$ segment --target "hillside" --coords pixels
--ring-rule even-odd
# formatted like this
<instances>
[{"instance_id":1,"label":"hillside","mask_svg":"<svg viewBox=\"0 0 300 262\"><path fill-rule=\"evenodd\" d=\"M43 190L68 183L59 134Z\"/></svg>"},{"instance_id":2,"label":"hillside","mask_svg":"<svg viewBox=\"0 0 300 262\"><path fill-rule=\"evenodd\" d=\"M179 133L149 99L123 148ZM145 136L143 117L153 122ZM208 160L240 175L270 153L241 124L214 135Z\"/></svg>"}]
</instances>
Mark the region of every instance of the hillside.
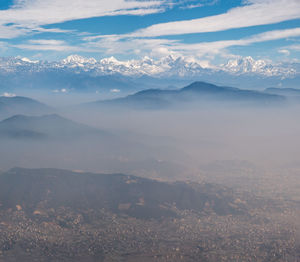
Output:
<instances>
[{"instance_id":1,"label":"hillside","mask_svg":"<svg viewBox=\"0 0 300 262\"><path fill-rule=\"evenodd\" d=\"M200 184L181 182L168 183L120 174L95 174L83 172L54 169L32 169L14 168L0 175L0 261L10 262L19 261L29 262L34 261L46 262L51 261L81 262L98 261L187 261L232 261L237 253L244 261L282 261L282 257L289 256L293 262L297 257L297 245L293 240L295 236L291 226L278 219L285 214L293 214L288 209L275 203L246 194L238 193L225 187L204 183Z\"/></svg>"},{"instance_id":2,"label":"hillside","mask_svg":"<svg viewBox=\"0 0 300 262\"><path fill-rule=\"evenodd\" d=\"M157 89L150 89L141 91L127 97L110 100L94 102L95 103L90 103L90 106L122 106L134 108L156 109L173 107L203 106L211 104L239 105L263 105L261 106L270 105L279 105L284 103L285 99L283 96L273 94L269 94L257 91L240 89L237 88L220 86L204 82L195 82L185 87L180 89L167 90Z\"/></svg>"},{"instance_id":3,"label":"hillside","mask_svg":"<svg viewBox=\"0 0 300 262\"><path fill-rule=\"evenodd\" d=\"M62 207L69 208L75 212L82 212L91 209L99 210L103 208L115 213L123 213L134 217L147 219L167 216L176 216L176 210L193 210L197 212L204 212L206 204L214 212L221 215L245 213L245 204L234 204L235 199L234 194L230 191L217 186L196 184L190 185L182 182L174 183L168 183L132 176L117 174L108 175L76 172L54 169L30 169L14 168L0 176L0 201L2 209L15 208L16 205L20 205L25 212L30 216L34 215L34 210L42 210L46 212L52 208L57 209Z\"/></svg>"},{"instance_id":4,"label":"hillside","mask_svg":"<svg viewBox=\"0 0 300 262\"><path fill-rule=\"evenodd\" d=\"M5 117L9 117L18 114L23 114L34 115L45 114L49 113L54 112L54 109L36 100L26 97L17 96L11 97L0 96L0 117L4 118Z\"/></svg>"},{"instance_id":5,"label":"hillside","mask_svg":"<svg viewBox=\"0 0 300 262\"><path fill-rule=\"evenodd\" d=\"M76 123L72 121L55 114L52 115L34 116L16 115L4 120L0 122L0 138L13 138L15 139L20 138L24 139L28 138L33 139L70 139L78 137L94 135L105 135L107 134L103 131L80 124Z\"/></svg>"}]
</instances>

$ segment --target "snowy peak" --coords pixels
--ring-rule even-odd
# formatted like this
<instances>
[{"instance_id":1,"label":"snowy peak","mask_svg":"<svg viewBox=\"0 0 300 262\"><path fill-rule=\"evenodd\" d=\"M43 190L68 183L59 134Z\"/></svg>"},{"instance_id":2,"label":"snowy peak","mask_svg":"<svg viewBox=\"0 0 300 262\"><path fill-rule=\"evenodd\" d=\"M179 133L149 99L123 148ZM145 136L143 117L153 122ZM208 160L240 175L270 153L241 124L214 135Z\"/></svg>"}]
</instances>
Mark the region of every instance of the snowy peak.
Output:
<instances>
[{"instance_id":1,"label":"snowy peak","mask_svg":"<svg viewBox=\"0 0 300 262\"><path fill-rule=\"evenodd\" d=\"M241 58L233 60L229 60L225 66L226 69L232 72L241 73L255 72L259 72L265 68L266 68L267 64L267 62L263 60L255 60L251 57L249 56L247 57Z\"/></svg>"},{"instance_id":2,"label":"snowy peak","mask_svg":"<svg viewBox=\"0 0 300 262\"><path fill-rule=\"evenodd\" d=\"M249 57L246 57L230 60L225 65L221 65L220 69L228 72L234 74L256 74L266 76L283 76L287 77L295 75L297 72L296 70L285 64L271 64L271 62L264 60L258 59L260 60L254 60L251 56L247 56Z\"/></svg>"},{"instance_id":3,"label":"snowy peak","mask_svg":"<svg viewBox=\"0 0 300 262\"><path fill-rule=\"evenodd\" d=\"M66 58L62 60L62 64L74 64L78 65L91 64L96 64L97 62L97 60L93 58L87 58L77 55L71 55Z\"/></svg>"},{"instance_id":4,"label":"snowy peak","mask_svg":"<svg viewBox=\"0 0 300 262\"><path fill-rule=\"evenodd\" d=\"M122 62L121 62L114 57L112 56L108 58L105 58L101 60L100 61L101 64L122 64Z\"/></svg>"},{"instance_id":5,"label":"snowy peak","mask_svg":"<svg viewBox=\"0 0 300 262\"><path fill-rule=\"evenodd\" d=\"M29 59L25 57L24 57L20 59L22 60L22 61L26 63L32 63L35 64L40 62L38 60L34 60L34 61Z\"/></svg>"},{"instance_id":6,"label":"snowy peak","mask_svg":"<svg viewBox=\"0 0 300 262\"><path fill-rule=\"evenodd\" d=\"M34 70L35 71L39 71L43 66L44 62L37 61L33 61L25 57L0 57L0 72L5 73L18 72L16 71L23 70L30 71Z\"/></svg>"},{"instance_id":7,"label":"snowy peak","mask_svg":"<svg viewBox=\"0 0 300 262\"><path fill-rule=\"evenodd\" d=\"M98 61L93 58L87 58L74 54L58 62L34 61L24 57L14 57L0 58L0 73L27 72L38 72L55 69L56 70L72 70L77 73L83 72L90 73L94 75L107 75L118 74L126 76L144 76L142 75L157 77L200 77L204 74L213 74L217 72L223 72L232 75L253 75L267 77L277 77L286 78L293 77L300 73L300 68L299 63L287 63L273 64L269 61L263 60L256 60L249 56L230 60L225 64L218 66L208 66L202 67L200 62L194 59L181 56L177 56L171 55L155 60L147 56L139 60L134 60L120 61L114 57L104 58Z\"/></svg>"}]
</instances>

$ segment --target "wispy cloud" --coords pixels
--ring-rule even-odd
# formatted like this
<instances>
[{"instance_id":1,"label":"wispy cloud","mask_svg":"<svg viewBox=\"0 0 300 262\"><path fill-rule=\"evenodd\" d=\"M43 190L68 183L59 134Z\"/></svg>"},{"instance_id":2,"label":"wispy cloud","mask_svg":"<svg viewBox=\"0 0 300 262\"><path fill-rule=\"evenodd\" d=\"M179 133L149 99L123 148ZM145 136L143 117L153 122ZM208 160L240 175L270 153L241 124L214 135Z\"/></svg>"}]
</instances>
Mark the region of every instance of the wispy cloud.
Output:
<instances>
[{"instance_id":1,"label":"wispy cloud","mask_svg":"<svg viewBox=\"0 0 300 262\"><path fill-rule=\"evenodd\" d=\"M63 45L67 42L60 40L44 39L37 39L35 40L29 40L28 42L32 44L47 45Z\"/></svg>"},{"instance_id":2,"label":"wispy cloud","mask_svg":"<svg viewBox=\"0 0 300 262\"><path fill-rule=\"evenodd\" d=\"M300 0L244 0L240 6L232 8L225 13L202 18L164 23L155 24L151 26L124 34L94 35L80 31L75 31L60 29L58 24L67 21L96 17L126 15L135 15L139 16L166 11L176 7L176 14L182 9L197 8L218 3L219 0L89 0L16 0L10 9L0 11L0 39L10 39L25 35L29 35L29 37L15 42L9 41L0 43L0 50L13 47L22 50L46 51L67 52L92 52L104 55L119 55L137 57L145 55L157 57L168 55L181 55L208 60L216 56L230 55L230 47L237 46L247 46L252 44L280 39L287 39L291 37L300 37L300 28L270 31L238 39L226 40L220 38L216 41L203 41L201 33L225 31L225 30L270 24L296 19L300 19ZM299 50L299 45L276 47L275 51L287 55ZM193 36L196 43L189 43L181 36L176 39L176 35L193 34L200 34ZM33 33L47 33L40 36L42 39L27 40ZM50 33L68 34L75 38L69 39L63 35L52 36ZM225 39L230 39L230 34L237 31L228 31ZM170 12L166 12L167 19L172 19ZM55 29L47 26L55 24ZM190 10L180 11L189 14ZM287 25L293 26L295 22ZM263 30L264 26L257 29ZM169 35L174 35L171 40ZM141 28L137 26L133 28Z\"/></svg>"},{"instance_id":3,"label":"wispy cloud","mask_svg":"<svg viewBox=\"0 0 300 262\"><path fill-rule=\"evenodd\" d=\"M287 47L288 49L296 51L300 51L300 44L293 44L295 45L291 45Z\"/></svg>"},{"instance_id":4,"label":"wispy cloud","mask_svg":"<svg viewBox=\"0 0 300 262\"><path fill-rule=\"evenodd\" d=\"M9 47L7 47L7 43L5 42L0 41L0 50L5 50Z\"/></svg>"},{"instance_id":5,"label":"wispy cloud","mask_svg":"<svg viewBox=\"0 0 300 262\"><path fill-rule=\"evenodd\" d=\"M278 50L278 52L284 55L289 56L290 55L290 51L286 49L282 49Z\"/></svg>"},{"instance_id":6,"label":"wispy cloud","mask_svg":"<svg viewBox=\"0 0 300 262\"><path fill-rule=\"evenodd\" d=\"M300 0L250 0L245 2L244 6L234 8L223 14L196 19L156 24L146 28L137 31L132 34L132 36L139 37L153 37L171 35L176 35L196 33L214 32L232 29L269 24L272 24L288 20L300 18Z\"/></svg>"},{"instance_id":7,"label":"wispy cloud","mask_svg":"<svg viewBox=\"0 0 300 262\"><path fill-rule=\"evenodd\" d=\"M293 45L284 46L279 49L278 48L278 53L282 54L288 57L290 57L292 53L298 52L296 53L300 52L300 44L291 44Z\"/></svg>"},{"instance_id":8,"label":"wispy cloud","mask_svg":"<svg viewBox=\"0 0 300 262\"><path fill-rule=\"evenodd\" d=\"M172 52L168 49L172 46L177 44L178 40L158 39L151 39L129 38L123 38L119 36L112 35L112 36L94 38L95 41L88 42L83 45L89 49L96 49L100 52L104 53L106 55L129 54L141 56L142 55L150 55L149 52L158 56L160 55L166 55ZM90 41L90 38L85 39Z\"/></svg>"},{"instance_id":9,"label":"wispy cloud","mask_svg":"<svg viewBox=\"0 0 300 262\"><path fill-rule=\"evenodd\" d=\"M79 46L73 46L68 44L64 41L60 40L42 39L38 39L40 40L30 40L26 42L27 43L12 45L15 47L21 49L31 50L50 51L70 52L75 52L82 51L86 50Z\"/></svg>"},{"instance_id":10,"label":"wispy cloud","mask_svg":"<svg viewBox=\"0 0 300 262\"><path fill-rule=\"evenodd\" d=\"M57 23L61 23L67 21L94 17L111 16L123 14L138 15L161 12L168 7L169 0L156 0L142 1L134 0L130 1L126 0L112 0L108 1L90 0L89 1L83 0L16 0L14 5L9 10L0 10L0 38L12 38L34 31L48 31L59 32L61 29L45 29L41 26Z\"/></svg>"},{"instance_id":11,"label":"wispy cloud","mask_svg":"<svg viewBox=\"0 0 300 262\"><path fill-rule=\"evenodd\" d=\"M130 37L126 36L114 35L87 37L83 39L88 42L85 46L92 48L99 48L103 52L107 54L120 54L124 53L143 54L149 55L149 50L151 50L151 54L157 56L169 54L181 54L202 57L208 55L214 55L221 54L226 49L233 46L245 46L257 43L300 36L300 27L291 29L269 31L244 38L236 40L230 40L196 43L192 44L184 43L178 40L163 39L139 38Z\"/></svg>"},{"instance_id":12,"label":"wispy cloud","mask_svg":"<svg viewBox=\"0 0 300 262\"><path fill-rule=\"evenodd\" d=\"M193 44L181 42L180 40L155 38L140 38L130 37L127 35L115 35L93 36L83 37L81 43L76 45L71 45L65 41L53 39L37 39L14 45L14 47L21 49L31 50L67 52L99 52L105 55L121 55L126 53L127 55L140 56L147 55L155 57L162 57L170 54L175 55L181 55L193 57L197 57L203 59L204 57L228 54L227 49L234 46L246 46L257 43L300 36L300 27L291 29L269 31L244 38L235 40L228 40L207 42L193 43ZM297 50L297 45L296 45L285 48L281 48L286 50L293 49Z\"/></svg>"},{"instance_id":13,"label":"wispy cloud","mask_svg":"<svg viewBox=\"0 0 300 262\"><path fill-rule=\"evenodd\" d=\"M184 1L189 3L185 4L187 5L183 5L178 8L183 9L190 9L197 8L201 7L214 5L220 1L218 0L205 0L201 1L195 0L191 0L189 1Z\"/></svg>"},{"instance_id":14,"label":"wispy cloud","mask_svg":"<svg viewBox=\"0 0 300 262\"><path fill-rule=\"evenodd\" d=\"M204 42L195 44L191 44L177 43L169 47L172 51L181 52L192 54L193 52L199 56L203 56L212 54L213 55L222 54L227 48L235 46L247 46L253 44L262 42L271 41L293 37L300 36L300 26L299 28L280 30L275 30L266 32L249 37L237 40L216 41L212 42Z\"/></svg>"},{"instance_id":15,"label":"wispy cloud","mask_svg":"<svg viewBox=\"0 0 300 262\"><path fill-rule=\"evenodd\" d=\"M5 92L0 96L4 97L13 98L11 97L16 97L16 94L12 93Z\"/></svg>"}]
</instances>

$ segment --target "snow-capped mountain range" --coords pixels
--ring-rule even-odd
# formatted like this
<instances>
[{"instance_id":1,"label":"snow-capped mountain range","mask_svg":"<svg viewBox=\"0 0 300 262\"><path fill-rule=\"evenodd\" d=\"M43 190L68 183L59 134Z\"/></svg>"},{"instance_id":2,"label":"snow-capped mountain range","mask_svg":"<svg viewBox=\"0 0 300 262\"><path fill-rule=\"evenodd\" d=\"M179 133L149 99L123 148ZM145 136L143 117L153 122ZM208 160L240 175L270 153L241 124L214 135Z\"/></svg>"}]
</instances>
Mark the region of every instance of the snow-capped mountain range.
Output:
<instances>
[{"instance_id":1,"label":"snow-capped mountain range","mask_svg":"<svg viewBox=\"0 0 300 262\"><path fill-rule=\"evenodd\" d=\"M241 58L228 61L225 65L221 65L219 68L230 73L235 74L257 74L265 76L273 76L292 77L300 73L297 69L299 69L299 65L294 64L290 63L285 63L273 64L269 61L261 60L255 60L249 56L247 57Z\"/></svg>"},{"instance_id":2,"label":"snow-capped mountain range","mask_svg":"<svg viewBox=\"0 0 300 262\"><path fill-rule=\"evenodd\" d=\"M27 58L17 57L0 58L0 73L27 72L38 72L50 70L71 70L77 72L86 72L95 75L110 75L119 74L125 76L140 76L163 77L195 77L203 75L218 73L224 73L232 75L254 75L262 77L269 77L292 78L300 74L300 63L282 63L274 64L269 61L261 60L255 60L251 57L246 57L230 60L225 64L217 66L203 67L199 62L183 57L168 56L157 60L147 57L137 60L120 61L113 57L97 60L93 58L87 58L77 55L71 55L60 61L55 62L39 61L33 61Z\"/></svg>"}]
</instances>

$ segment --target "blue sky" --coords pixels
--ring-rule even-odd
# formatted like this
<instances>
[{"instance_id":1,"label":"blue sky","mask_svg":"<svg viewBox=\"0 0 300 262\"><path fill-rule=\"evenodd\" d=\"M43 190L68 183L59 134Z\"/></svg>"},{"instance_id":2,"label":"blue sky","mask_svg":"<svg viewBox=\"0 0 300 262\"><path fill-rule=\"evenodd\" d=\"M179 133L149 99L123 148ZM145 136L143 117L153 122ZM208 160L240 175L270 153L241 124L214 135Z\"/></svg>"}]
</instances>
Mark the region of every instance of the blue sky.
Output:
<instances>
[{"instance_id":1,"label":"blue sky","mask_svg":"<svg viewBox=\"0 0 300 262\"><path fill-rule=\"evenodd\" d=\"M209 64L221 63L231 58L243 56L251 56L256 59L265 59L275 61L300 61L300 0L149 0L43 0L0 0L0 56L23 56L40 60L58 60L75 53L81 55L98 59L113 56L121 60L134 59L140 59L145 56L158 58L169 55L182 56Z\"/></svg>"}]
</instances>

